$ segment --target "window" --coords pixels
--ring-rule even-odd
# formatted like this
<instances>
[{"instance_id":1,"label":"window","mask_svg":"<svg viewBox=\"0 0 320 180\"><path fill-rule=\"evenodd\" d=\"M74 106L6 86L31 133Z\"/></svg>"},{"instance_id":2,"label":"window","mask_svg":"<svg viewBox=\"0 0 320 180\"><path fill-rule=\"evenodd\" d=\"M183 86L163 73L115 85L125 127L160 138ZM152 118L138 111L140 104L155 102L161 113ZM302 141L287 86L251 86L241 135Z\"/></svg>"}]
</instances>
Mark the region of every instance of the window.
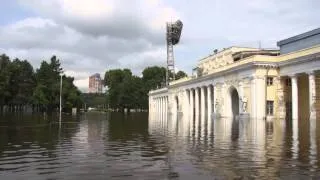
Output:
<instances>
[{"instance_id":1,"label":"window","mask_svg":"<svg viewBox=\"0 0 320 180\"><path fill-rule=\"evenodd\" d=\"M268 115L273 115L274 103L274 101L267 101L266 107L267 109L266 108L267 114Z\"/></svg>"},{"instance_id":2,"label":"window","mask_svg":"<svg viewBox=\"0 0 320 180\"><path fill-rule=\"evenodd\" d=\"M273 77L267 77L267 86L272 86L273 84Z\"/></svg>"}]
</instances>

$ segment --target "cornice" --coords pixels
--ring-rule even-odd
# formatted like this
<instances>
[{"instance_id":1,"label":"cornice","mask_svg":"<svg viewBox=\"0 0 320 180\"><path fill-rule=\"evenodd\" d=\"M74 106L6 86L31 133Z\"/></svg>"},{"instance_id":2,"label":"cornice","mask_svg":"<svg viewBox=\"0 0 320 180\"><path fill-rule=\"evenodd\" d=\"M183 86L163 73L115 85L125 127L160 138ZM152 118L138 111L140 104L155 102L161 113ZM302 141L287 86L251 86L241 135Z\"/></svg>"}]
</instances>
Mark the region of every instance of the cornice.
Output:
<instances>
[{"instance_id":1,"label":"cornice","mask_svg":"<svg viewBox=\"0 0 320 180\"><path fill-rule=\"evenodd\" d=\"M280 67L283 67L292 65L299 64L311 61L316 61L320 60L320 52L318 53L317 53L309 55L303 56L296 58L291 59L281 62L278 63L279 68Z\"/></svg>"},{"instance_id":2,"label":"cornice","mask_svg":"<svg viewBox=\"0 0 320 180\"><path fill-rule=\"evenodd\" d=\"M172 85L169 86L169 89L181 86L199 83L199 84L203 84L203 81L210 80L211 80L214 78L220 77L224 75L228 74L242 70L247 70L245 69L253 68L258 66L268 68L277 68L278 66L276 62L260 61L258 62L253 61L246 63L238 66L232 67L228 69L214 73L210 74L200 77L188 80L189 81L186 81Z\"/></svg>"}]
</instances>

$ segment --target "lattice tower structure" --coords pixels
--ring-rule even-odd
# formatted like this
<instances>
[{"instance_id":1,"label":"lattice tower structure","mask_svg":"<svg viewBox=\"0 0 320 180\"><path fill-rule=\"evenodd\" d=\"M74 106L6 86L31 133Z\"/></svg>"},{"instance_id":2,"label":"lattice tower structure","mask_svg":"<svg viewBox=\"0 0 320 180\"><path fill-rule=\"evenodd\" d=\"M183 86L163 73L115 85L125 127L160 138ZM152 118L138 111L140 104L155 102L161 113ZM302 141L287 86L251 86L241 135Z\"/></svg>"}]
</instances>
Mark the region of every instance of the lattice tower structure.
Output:
<instances>
[{"instance_id":1,"label":"lattice tower structure","mask_svg":"<svg viewBox=\"0 0 320 180\"><path fill-rule=\"evenodd\" d=\"M179 20L178 20L174 23L168 23L166 24L167 29L166 33L167 47L167 62L166 81L166 86L169 85L170 77L170 72L171 72L173 76L171 80L175 80L175 70L174 53L173 46L179 43L182 29L183 25L181 21Z\"/></svg>"}]
</instances>

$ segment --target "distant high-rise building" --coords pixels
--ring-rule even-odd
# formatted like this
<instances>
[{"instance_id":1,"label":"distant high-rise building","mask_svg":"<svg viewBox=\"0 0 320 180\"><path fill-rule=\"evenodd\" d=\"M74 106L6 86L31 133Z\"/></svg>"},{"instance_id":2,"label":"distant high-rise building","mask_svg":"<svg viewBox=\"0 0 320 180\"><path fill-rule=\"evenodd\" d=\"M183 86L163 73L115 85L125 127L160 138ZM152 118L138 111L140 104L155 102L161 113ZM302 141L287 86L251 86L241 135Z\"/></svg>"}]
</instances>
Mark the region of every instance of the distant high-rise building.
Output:
<instances>
[{"instance_id":1,"label":"distant high-rise building","mask_svg":"<svg viewBox=\"0 0 320 180\"><path fill-rule=\"evenodd\" d=\"M89 93L102 93L103 86L103 82L100 76L100 74L96 73L94 74L93 75L89 77Z\"/></svg>"}]
</instances>

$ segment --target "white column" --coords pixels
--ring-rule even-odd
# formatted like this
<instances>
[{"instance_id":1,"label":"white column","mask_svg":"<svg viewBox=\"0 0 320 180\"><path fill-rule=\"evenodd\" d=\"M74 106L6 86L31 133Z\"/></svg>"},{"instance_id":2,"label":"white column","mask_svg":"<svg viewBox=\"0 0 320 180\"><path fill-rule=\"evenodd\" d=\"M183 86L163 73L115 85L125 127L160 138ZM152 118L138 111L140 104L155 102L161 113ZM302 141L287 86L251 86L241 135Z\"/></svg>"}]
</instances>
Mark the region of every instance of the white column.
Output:
<instances>
[{"instance_id":1,"label":"white column","mask_svg":"<svg viewBox=\"0 0 320 180\"><path fill-rule=\"evenodd\" d=\"M161 99L162 98L158 97L158 113L162 112L161 111Z\"/></svg>"},{"instance_id":2,"label":"white column","mask_svg":"<svg viewBox=\"0 0 320 180\"><path fill-rule=\"evenodd\" d=\"M195 88L195 117L194 119L195 123L194 121L195 127L195 137L198 137L199 127L199 89L197 88Z\"/></svg>"},{"instance_id":3,"label":"white column","mask_svg":"<svg viewBox=\"0 0 320 180\"><path fill-rule=\"evenodd\" d=\"M256 118L261 119L266 116L266 82L264 77L257 77L255 83L256 97L256 101L254 102L254 106L256 106Z\"/></svg>"},{"instance_id":4,"label":"white column","mask_svg":"<svg viewBox=\"0 0 320 180\"><path fill-rule=\"evenodd\" d=\"M207 100L208 114L208 119L212 118L211 117L212 111L212 91L210 86L208 86L207 89Z\"/></svg>"},{"instance_id":5,"label":"white column","mask_svg":"<svg viewBox=\"0 0 320 180\"><path fill-rule=\"evenodd\" d=\"M188 95L188 91L187 88L184 92L184 98L183 103L184 111L183 115L184 113L184 117L187 117L188 116L189 102Z\"/></svg>"},{"instance_id":6,"label":"white column","mask_svg":"<svg viewBox=\"0 0 320 180\"><path fill-rule=\"evenodd\" d=\"M189 117L190 131L191 133L190 134L192 133L194 121L194 90L192 89L190 89L190 107L189 111L190 111Z\"/></svg>"},{"instance_id":7,"label":"white column","mask_svg":"<svg viewBox=\"0 0 320 180\"><path fill-rule=\"evenodd\" d=\"M205 91L205 88L207 87L201 87L201 109L200 107L201 111L201 116L205 116L205 93L204 95Z\"/></svg>"},{"instance_id":8,"label":"white column","mask_svg":"<svg viewBox=\"0 0 320 180\"><path fill-rule=\"evenodd\" d=\"M167 119L166 121L167 113L167 96L164 96L164 125L166 129L167 127Z\"/></svg>"},{"instance_id":9,"label":"white column","mask_svg":"<svg viewBox=\"0 0 320 180\"><path fill-rule=\"evenodd\" d=\"M205 93L206 87L204 86L202 87L201 88L201 125L202 137L204 137L205 133L206 118L204 117L206 116L205 105L206 100L205 97Z\"/></svg>"},{"instance_id":10,"label":"white column","mask_svg":"<svg viewBox=\"0 0 320 180\"><path fill-rule=\"evenodd\" d=\"M153 101L154 105L153 103L153 111L155 114L156 110L156 98L154 98Z\"/></svg>"},{"instance_id":11,"label":"white column","mask_svg":"<svg viewBox=\"0 0 320 180\"><path fill-rule=\"evenodd\" d=\"M212 90L210 84L207 88L207 97L208 109L208 113L207 124L208 132L209 138L211 133L212 127Z\"/></svg>"},{"instance_id":12,"label":"white column","mask_svg":"<svg viewBox=\"0 0 320 180\"><path fill-rule=\"evenodd\" d=\"M216 116L217 114L217 107L216 106L218 99L217 100L218 95L217 91L217 88L214 84L213 89L213 111Z\"/></svg>"},{"instance_id":13,"label":"white column","mask_svg":"<svg viewBox=\"0 0 320 180\"><path fill-rule=\"evenodd\" d=\"M310 119L316 119L315 105L316 101L315 96L316 98L316 94L315 77L314 72L310 72L312 73L309 73L309 105L310 115ZM311 123L310 124L311 126Z\"/></svg>"},{"instance_id":14,"label":"white column","mask_svg":"<svg viewBox=\"0 0 320 180\"><path fill-rule=\"evenodd\" d=\"M253 118L257 118L256 107L256 81L255 77L252 77L251 82L251 86L250 84L251 88L251 115Z\"/></svg>"},{"instance_id":15,"label":"white column","mask_svg":"<svg viewBox=\"0 0 320 180\"><path fill-rule=\"evenodd\" d=\"M194 90L192 89L190 89L190 116L192 116L193 118L194 112Z\"/></svg>"},{"instance_id":16,"label":"white column","mask_svg":"<svg viewBox=\"0 0 320 180\"><path fill-rule=\"evenodd\" d=\"M167 96L165 96L165 108L164 106L165 110L165 114L167 115L167 114L168 106L167 108L168 104L167 106L168 102Z\"/></svg>"},{"instance_id":17,"label":"white column","mask_svg":"<svg viewBox=\"0 0 320 180\"><path fill-rule=\"evenodd\" d=\"M158 98L158 113L162 112L161 111L160 107L161 108L161 106L160 106L161 100L159 96Z\"/></svg>"},{"instance_id":18,"label":"white column","mask_svg":"<svg viewBox=\"0 0 320 180\"><path fill-rule=\"evenodd\" d=\"M298 145L299 140L298 139L298 93L297 76L295 75L293 76L291 76L292 94L292 136L293 140L292 145L292 150L294 154L293 155L293 159L295 159L297 158L298 150L299 146Z\"/></svg>"},{"instance_id":19,"label":"white column","mask_svg":"<svg viewBox=\"0 0 320 180\"><path fill-rule=\"evenodd\" d=\"M152 101L151 106L151 112L154 112L154 107L155 101L154 103L154 98L152 98L152 99L151 103Z\"/></svg>"},{"instance_id":20,"label":"white column","mask_svg":"<svg viewBox=\"0 0 320 180\"><path fill-rule=\"evenodd\" d=\"M162 112L164 115L165 109L165 96L163 96L162 99Z\"/></svg>"},{"instance_id":21,"label":"white column","mask_svg":"<svg viewBox=\"0 0 320 180\"><path fill-rule=\"evenodd\" d=\"M285 101L284 98L284 81L280 76L275 78L274 77L274 82L277 86L277 91L278 105L278 109L279 117L280 119L284 119L286 115Z\"/></svg>"},{"instance_id":22,"label":"white column","mask_svg":"<svg viewBox=\"0 0 320 180\"><path fill-rule=\"evenodd\" d=\"M298 118L298 91L297 78L295 75L291 77L292 91L292 118L293 120L297 120Z\"/></svg>"},{"instance_id":23,"label":"white column","mask_svg":"<svg viewBox=\"0 0 320 180\"><path fill-rule=\"evenodd\" d=\"M158 110L158 98L155 98L155 111L157 114Z\"/></svg>"},{"instance_id":24,"label":"white column","mask_svg":"<svg viewBox=\"0 0 320 180\"><path fill-rule=\"evenodd\" d=\"M158 98L158 111L159 115L161 111L161 100L159 96Z\"/></svg>"},{"instance_id":25,"label":"white column","mask_svg":"<svg viewBox=\"0 0 320 180\"><path fill-rule=\"evenodd\" d=\"M163 113L163 108L164 110L163 105L163 97L161 97L160 100L160 111L162 115Z\"/></svg>"},{"instance_id":26,"label":"white column","mask_svg":"<svg viewBox=\"0 0 320 180\"><path fill-rule=\"evenodd\" d=\"M199 95L198 90L200 89L196 88L195 89L195 115L198 116L199 114Z\"/></svg>"},{"instance_id":27,"label":"white column","mask_svg":"<svg viewBox=\"0 0 320 180\"><path fill-rule=\"evenodd\" d=\"M162 113L164 114L166 111L166 98L164 95L162 98Z\"/></svg>"},{"instance_id":28,"label":"white column","mask_svg":"<svg viewBox=\"0 0 320 180\"><path fill-rule=\"evenodd\" d=\"M315 76L314 72L310 72L309 75L309 101L310 119L310 141L310 156L316 157L315 156L317 155L317 151L316 134L316 125L317 127L315 106L316 100L316 91L315 80ZM313 161L312 164L314 164L317 162Z\"/></svg>"}]
</instances>

